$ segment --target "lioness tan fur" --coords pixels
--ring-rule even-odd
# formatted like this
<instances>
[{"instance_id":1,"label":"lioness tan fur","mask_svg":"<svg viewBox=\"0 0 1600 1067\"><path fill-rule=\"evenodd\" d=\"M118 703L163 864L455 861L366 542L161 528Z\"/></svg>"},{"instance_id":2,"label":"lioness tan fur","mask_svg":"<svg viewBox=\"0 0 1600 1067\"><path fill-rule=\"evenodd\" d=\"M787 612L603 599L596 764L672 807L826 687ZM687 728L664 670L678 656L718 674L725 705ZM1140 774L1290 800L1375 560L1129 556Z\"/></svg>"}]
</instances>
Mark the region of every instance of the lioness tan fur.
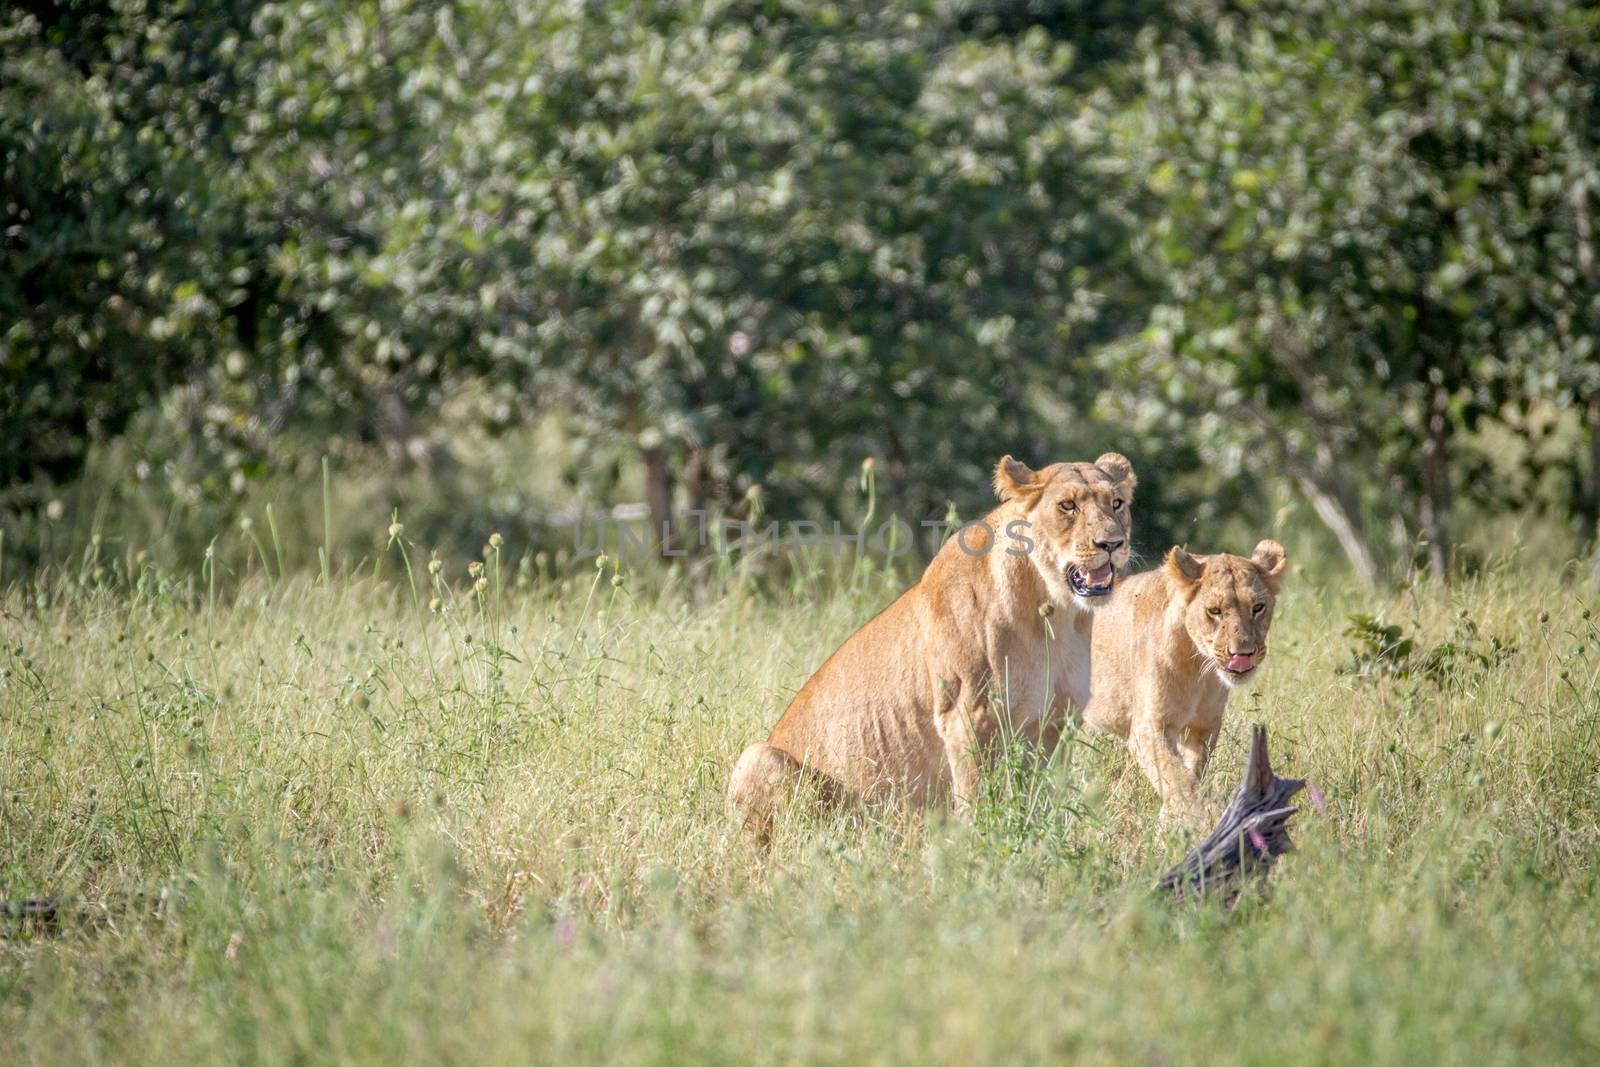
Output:
<instances>
[{"instance_id":1,"label":"lioness tan fur","mask_svg":"<svg viewBox=\"0 0 1600 1067\"><path fill-rule=\"evenodd\" d=\"M1230 690L1253 679L1268 650L1267 637L1287 563L1283 547L1273 540L1261 540L1250 559L1224 554L1196 556L1177 546L1170 550L1162 567L1126 578L1112 601L1097 614L1091 642L1095 690L1083 714L1088 724L1126 739L1133 757L1163 800L1162 814L1201 830L1207 828L1212 815L1201 799L1199 781L1221 724Z\"/></svg>"},{"instance_id":2,"label":"lioness tan fur","mask_svg":"<svg viewBox=\"0 0 1600 1067\"><path fill-rule=\"evenodd\" d=\"M1008 455L995 468L994 487L1002 502L980 522L962 529L942 546L919 581L848 639L801 688L766 741L748 746L733 771L728 792L728 812L764 841L779 807L808 778L826 795L876 797L898 793L919 804L952 795L962 807L976 792L983 752L1004 725L1031 742L1053 747L1066 713L1088 701L1091 613L1112 592L1115 570L1126 563L1135 477L1128 459L1108 452L1092 463L1057 463L1036 472Z\"/></svg>"}]
</instances>

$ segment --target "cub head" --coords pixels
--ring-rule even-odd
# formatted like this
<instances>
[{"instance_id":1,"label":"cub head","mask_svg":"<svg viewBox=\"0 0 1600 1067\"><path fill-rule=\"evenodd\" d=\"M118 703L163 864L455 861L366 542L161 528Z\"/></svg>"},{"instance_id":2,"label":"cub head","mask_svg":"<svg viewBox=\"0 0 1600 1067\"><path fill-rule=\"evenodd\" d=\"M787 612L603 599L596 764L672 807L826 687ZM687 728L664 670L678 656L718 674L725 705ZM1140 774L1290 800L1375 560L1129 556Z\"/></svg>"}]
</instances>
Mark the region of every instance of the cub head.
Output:
<instances>
[{"instance_id":1,"label":"cub head","mask_svg":"<svg viewBox=\"0 0 1600 1067\"><path fill-rule=\"evenodd\" d=\"M1227 554L1195 555L1178 546L1171 549L1166 558L1165 568L1168 582L1184 600L1184 623L1199 655L1207 661L1225 685L1232 687L1250 680L1267 653L1267 637L1287 563L1284 548L1274 540L1260 540L1250 559Z\"/></svg>"},{"instance_id":2,"label":"cub head","mask_svg":"<svg viewBox=\"0 0 1600 1067\"><path fill-rule=\"evenodd\" d=\"M1130 461L1119 453L1107 452L1091 463L1056 463L1036 472L1008 455L997 464L993 488L1002 501L1015 501L1026 523L1025 552L1042 577L1053 601L1087 610L1101 604L1114 588L1116 568L1127 565L1131 527L1131 503L1136 481Z\"/></svg>"}]
</instances>

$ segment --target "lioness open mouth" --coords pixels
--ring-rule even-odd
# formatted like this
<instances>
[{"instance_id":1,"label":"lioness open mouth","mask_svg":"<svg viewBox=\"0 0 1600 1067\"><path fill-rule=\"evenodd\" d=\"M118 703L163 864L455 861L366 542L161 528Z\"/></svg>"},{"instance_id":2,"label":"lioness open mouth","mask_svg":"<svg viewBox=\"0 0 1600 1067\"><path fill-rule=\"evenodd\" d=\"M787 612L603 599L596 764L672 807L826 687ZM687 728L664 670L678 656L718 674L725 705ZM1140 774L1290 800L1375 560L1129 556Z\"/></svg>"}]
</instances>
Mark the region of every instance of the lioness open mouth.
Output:
<instances>
[{"instance_id":1,"label":"lioness open mouth","mask_svg":"<svg viewBox=\"0 0 1600 1067\"><path fill-rule=\"evenodd\" d=\"M1068 566L1066 574L1069 585L1075 594L1084 597L1094 597L1105 596L1112 592L1115 582L1114 567L1108 563L1091 571L1086 571L1074 564Z\"/></svg>"}]
</instances>

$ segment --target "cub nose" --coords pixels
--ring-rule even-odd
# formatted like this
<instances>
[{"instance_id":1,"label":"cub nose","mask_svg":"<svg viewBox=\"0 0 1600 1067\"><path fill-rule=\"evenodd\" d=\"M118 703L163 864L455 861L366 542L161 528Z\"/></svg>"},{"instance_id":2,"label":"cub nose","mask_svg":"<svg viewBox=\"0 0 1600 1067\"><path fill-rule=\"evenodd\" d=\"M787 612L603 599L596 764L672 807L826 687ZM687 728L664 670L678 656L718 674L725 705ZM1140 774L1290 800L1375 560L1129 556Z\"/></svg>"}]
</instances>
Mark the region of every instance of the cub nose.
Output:
<instances>
[{"instance_id":1,"label":"cub nose","mask_svg":"<svg viewBox=\"0 0 1600 1067\"><path fill-rule=\"evenodd\" d=\"M1115 539L1113 540L1097 540L1093 542L1096 547L1109 554L1125 544L1125 539Z\"/></svg>"}]
</instances>

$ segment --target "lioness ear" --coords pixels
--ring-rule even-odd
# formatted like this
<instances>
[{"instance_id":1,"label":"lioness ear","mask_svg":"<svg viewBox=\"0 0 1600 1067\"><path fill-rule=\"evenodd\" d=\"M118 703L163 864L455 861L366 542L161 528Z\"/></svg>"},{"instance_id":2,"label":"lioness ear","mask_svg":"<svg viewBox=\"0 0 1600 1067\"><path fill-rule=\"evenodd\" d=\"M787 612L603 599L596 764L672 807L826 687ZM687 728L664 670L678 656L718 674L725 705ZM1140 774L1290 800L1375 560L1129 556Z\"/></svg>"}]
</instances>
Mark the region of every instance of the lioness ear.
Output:
<instances>
[{"instance_id":1,"label":"lioness ear","mask_svg":"<svg viewBox=\"0 0 1600 1067\"><path fill-rule=\"evenodd\" d=\"M1181 546L1173 546L1166 555L1166 569L1170 578L1174 580L1180 589L1186 589L1198 582L1203 572L1203 558L1197 558Z\"/></svg>"},{"instance_id":2,"label":"lioness ear","mask_svg":"<svg viewBox=\"0 0 1600 1067\"><path fill-rule=\"evenodd\" d=\"M993 478L993 487L997 497L1003 502L1023 494L1031 488L1035 474L1027 465L1008 454L1002 458L996 466Z\"/></svg>"},{"instance_id":3,"label":"lioness ear","mask_svg":"<svg viewBox=\"0 0 1600 1067\"><path fill-rule=\"evenodd\" d=\"M1275 594L1279 591L1287 565L1286 553L1282 545L1272 539L1263 539L1255 547L1251 560L1258 570L1269 591Z\"/></svg>"},{"instance_id":4,"label":"lioness ear","mask_svg":"<svg viewBox=\"0 0 1600 1067\"><path fill-rule=\"evenodd\" d=\"M1094 466L1109 477L1127 495L1131 495L1137 483L1131 463L1124 455L1116 452L1106 452L1096 459Z\"/></svg>"}]
</instances>

